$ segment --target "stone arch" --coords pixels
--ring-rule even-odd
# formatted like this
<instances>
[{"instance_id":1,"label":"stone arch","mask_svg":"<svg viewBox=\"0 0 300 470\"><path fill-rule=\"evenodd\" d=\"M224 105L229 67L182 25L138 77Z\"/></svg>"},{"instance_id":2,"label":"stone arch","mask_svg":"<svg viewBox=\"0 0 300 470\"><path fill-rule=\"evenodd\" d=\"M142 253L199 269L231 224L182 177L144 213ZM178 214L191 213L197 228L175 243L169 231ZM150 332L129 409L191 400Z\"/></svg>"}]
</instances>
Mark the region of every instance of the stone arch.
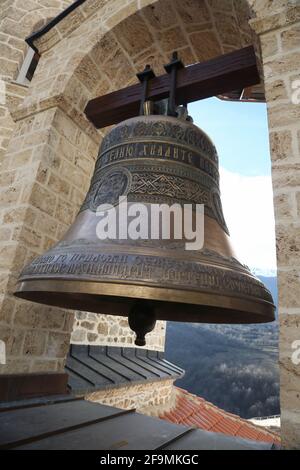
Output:
<instances>
[{"instance_id":1,"label":"stone arch","mask_svg":"<svg viewBox=\"0 0 300 470\"><path fill-rule=\"evenodd\" d=\"M163 65L168 61L173 50L177 50L186 65L199 61L203 61L227 52L252 44L256 45L256 38L248 22L251 17L251 13L247 0L230 2L225 2L218 0L201 1L197 0L156 0L150 2L145 6L118 22L113 22L111 28L100 37L96 33L88 38L89 47L85 51L84 56L74 68L70 74L65 89L69 87L73 78L77 78L83 75L81 79L85 80L86 76L94 71L96 75L89 85L89 99L103 90L99 84L96 69L110 84L109 90L123 87L136 80L135 75L148 61L158 74L164 72Z\"/></svg>"},{"instance_id":2,"label":"stone arch","mask_svg":"<svg viewBox=\"0 0 300 470\"><path fill-rule=\"evenodd\" d=\"M136 81L135 75L148 61L158 74L164 72L163 64L168 62L172 50L177 50L186 65L203 60L252 44L256 45L259 53L258 41L248 22L252 15L247 0L234 0L230 3L219 0L148 0L141 2L142 8L133 1L131 9L127 4L115 15L107 18L100 8L89 18L55 44L54 48L47 47L47 36L41 46L46 48L41 60L43 71L48 70L49 84L46 97L63 96L74 104L78 111L82 112L87 102L91 98L128 85ZM33 82L24 106L33 106L45 98L45 89L38 90L40 78L36 77ZM78 52L78 37L82 43Z\"/></svg>"}]
</instances>

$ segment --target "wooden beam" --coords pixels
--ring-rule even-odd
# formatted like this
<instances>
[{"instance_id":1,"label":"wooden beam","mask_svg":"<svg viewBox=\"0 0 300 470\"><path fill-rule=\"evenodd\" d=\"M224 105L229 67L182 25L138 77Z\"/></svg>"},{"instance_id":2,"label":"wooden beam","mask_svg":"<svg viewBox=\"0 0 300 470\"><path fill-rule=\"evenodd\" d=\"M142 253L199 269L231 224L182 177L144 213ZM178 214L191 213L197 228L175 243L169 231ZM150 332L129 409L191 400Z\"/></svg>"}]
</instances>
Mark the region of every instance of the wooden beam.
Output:
<instances>
[{"instance_id":1,"label":"wooden beam","mask_svg":"<svg viewBox=\"0 0 300 470\"><path fill-rule=\"evenodd\" d=\"M237 89L241 89L261 83L257 67L255 52L253 47L250 46L245 48L223 55L205 62L192 65L178 71L176 100L178 104L195 101L231 91ZM102 128L114 124L131 117L138 115L141 95L141 84L136 84L91 100L86 106L85 113L88 119L94 124L96 128ZM169 91L169 82L170 78L167 73L153 79L149 85L149 99L157 101L168 97Z\"/></svg>"}]
</instances>

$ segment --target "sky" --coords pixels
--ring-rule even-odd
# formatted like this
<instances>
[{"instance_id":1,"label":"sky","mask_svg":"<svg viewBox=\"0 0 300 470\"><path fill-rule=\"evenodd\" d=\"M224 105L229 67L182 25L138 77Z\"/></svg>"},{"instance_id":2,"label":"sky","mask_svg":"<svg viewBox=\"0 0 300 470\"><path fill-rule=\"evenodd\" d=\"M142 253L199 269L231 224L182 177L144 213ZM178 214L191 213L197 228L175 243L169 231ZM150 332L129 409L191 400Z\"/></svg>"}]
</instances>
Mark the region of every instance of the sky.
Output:
<instances>
[{"instance_id":1,"label":"sky","mask_svg":"<svg viewBox=\"0 0 300 470\"><path fill-rule=\"evenodd\" d=\"M189 104L189 114L194 118L194 123L204 130L214 142L219 156L221 197L225 219L230 232L232 243L238 259L260 274L268 275L276 269L275 232L269 144L266 104L257 103L241 103L221 101L215 97Z\"/></svg>"}]
</instances>

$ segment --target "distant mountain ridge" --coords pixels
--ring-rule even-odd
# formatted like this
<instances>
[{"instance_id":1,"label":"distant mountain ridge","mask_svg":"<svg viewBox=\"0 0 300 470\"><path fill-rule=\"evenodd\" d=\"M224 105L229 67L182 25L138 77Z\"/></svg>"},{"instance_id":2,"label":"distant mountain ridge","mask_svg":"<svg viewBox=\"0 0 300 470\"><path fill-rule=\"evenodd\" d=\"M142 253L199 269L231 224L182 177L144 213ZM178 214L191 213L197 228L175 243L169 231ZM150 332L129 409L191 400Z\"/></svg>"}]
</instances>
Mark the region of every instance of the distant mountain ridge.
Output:
<instances>
[{"instance_id":1,"label":"distant mountain ridge","mask_svg":"<svg viewBox=\"0 0 300 470\"><path fill-rule=\"evenodd\" d=\"M275 322L263 324L239 325L231 325L195 324L168 322L166 342L166 355L169 360L184 368L186 372L185 378L178 381L178 385L210 401L224 409L246 418L279 414L278 342L278 323L277 318ZM277 277L257 276L271 292L276 306L278 302L277 283Z\"/></svg>"},{"instance_id":2,"label":"distant mountain ridge","mask_svg":"<svg viewBox=\"0 0 300 470\"><path fill-rule=\"evenodd\" d=\"M275 278L277 277L277 271L276 269L272 269L254 268L250 268L250 271L255 275L258 277Z\"/></svg>"}]
</instances>

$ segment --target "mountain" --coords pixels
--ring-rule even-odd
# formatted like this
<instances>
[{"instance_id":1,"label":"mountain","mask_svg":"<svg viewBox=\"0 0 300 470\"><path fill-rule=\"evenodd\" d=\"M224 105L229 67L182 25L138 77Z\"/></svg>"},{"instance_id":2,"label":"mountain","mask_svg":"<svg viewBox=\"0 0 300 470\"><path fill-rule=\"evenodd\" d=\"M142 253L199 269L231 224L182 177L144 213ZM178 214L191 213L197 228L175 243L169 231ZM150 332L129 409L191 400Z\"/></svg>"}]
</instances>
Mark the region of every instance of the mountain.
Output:
<instances>
[{"instance_id":1,"label":"mountain","mask_svg":"<svg viewBox=\"0 0 300 470\"><path fill-rule=\"evenodd\" d=\"M279 414L279 385L278 362L278 324L277 319L274 323L251 325L224 325L196 324L168 322L166 341L166 355L169 360L184 368L186 372L185 377L175 384L203 398L228 411L246 418ZM271 292L277 306L277 282L275 277L258 276Z\"/></svg>"}]
</instances>

